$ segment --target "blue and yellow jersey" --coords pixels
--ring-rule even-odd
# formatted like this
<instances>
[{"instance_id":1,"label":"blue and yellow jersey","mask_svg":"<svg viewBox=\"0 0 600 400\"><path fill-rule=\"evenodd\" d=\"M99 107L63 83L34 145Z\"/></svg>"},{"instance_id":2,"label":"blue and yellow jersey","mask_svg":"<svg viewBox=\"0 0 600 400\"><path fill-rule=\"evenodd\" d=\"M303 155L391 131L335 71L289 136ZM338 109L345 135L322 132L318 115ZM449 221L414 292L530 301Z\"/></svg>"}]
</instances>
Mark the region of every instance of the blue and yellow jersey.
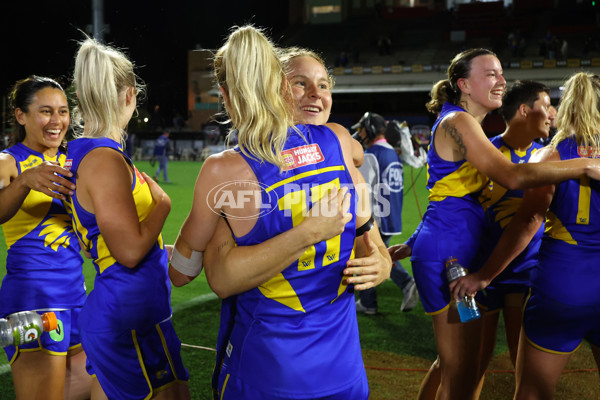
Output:
<instances>
[{"instance_id":1,"label":"blue and yellow jersey","mask_svg":"<svg viewBox=\"0 0 600 400\"><path fill-rule=\"evenodd\" d=\"M93 290L90 294L79 321L82 328L92 331L109 331L113 329L136 329L157 323L169 317L171 313L170 302L170 283L167 271L167 254L160 234L155 244L143 260L134 268L125 267L112 256L100 231L95 215L85 210L77 201L77 189L69 199L68 210L72 216L74 228L79 238L91 255L97 274ZM132 195L134 200L139 220L143 221L149 214L153 206L152 195L146 182L119 145L113 140L106 138L81 138L69 142L67 165L76 178L79 165L86 155L95 148L104 147L111 148L120 153L130 165L133 171ZM124 236L123 241L130 240Z\"/></svg>"},{"instance_id":2,"label":"blue and yellow jersey","mask_svg":"<svg viewBox=\"0 0 600 400\"><path fill-rule=\"evenodd\" d=\"M546 217L546 227L539 254L539 265L532 274L532 286L544 294L562 303L574 305L600 305L600 238L600 182L585 177L565 181L558 184ZM561 160L565 160L588 156L589 152L583 147L578 146L573 136L559 143L557 147Z\"/></svg>"},{"instance_id":3,"label":"blue and yellow jersey","mask_svg":"<svg viewBox=\"0 0 600 400\"><path fill-rule=\"evenodd\" d=\"M0 289L0 316L19 311L55 308L68 309L84 305L86 295L79 244L71 225L71 221L61 201L50 197L43 193L31 190L16 214L2 226L8 251L6 262L7 272ZM66 155L61 151L54 157L48 157L19 143L3 151L14 157L19 174L46 161L55 161L64 166Z\"/></svg>"},{"instance_id":4,"label":"blue and yellow jersey","mask_svg":"<svg viewBox=\"0 0 600 400\"><path fill-rule=\"evenodd\" d=\"M360 347L353 292L349 291L342 272L352 255L356 229L356 194L336 135L326 126L298 125L304 137L291 130L283 152L286 167L282 172L274 165L257 161L240 153L252 168L262 188L262 211L250 233L236 239L237 246L248 246L263 242L299 224L304 218L304 213L334 186L348 186L353 205L350 210L354 215L341 235L314 245L280 273L258 287L238 295L234 324L229 340L223 371L260 390L290 398L314 398L336 393L352 386L365 374Z\"/></svg>"},{"instance_id":5,"label":"blue and yellow jersey","mask_svg":"<svg viewBox=\"0 0 600 400\"><path fill-rule=\"evenodd\" d=\"M458 112L466 112L461 107L446 103L432 128L431 143L428 150L427 159L427 165L429 197L429 201L441 201L449 197L463 198L471 195L477 193L484 188L488 180L488 178L474 167L465 159L458 161L451 161L443 160L437 153L435 149L434 142L435 133L437 128L444 118L451 114Z\"/></svg>"},{"instance_id":6,"label":"blue and yellow jersey","mask_svg":"<svg viewBox=\"0 0 600 400\"><path fill-rule=\"evenodd\" d=\"M460 161L448 161L440 158L435 149L434 142L437 127L448 115L458 112L467 112L460 107L446 103L443 108L432 128L431 143L428 150L427 163L429 197L430 201L418 236L415 242L411 259L415 261L439 261L443 264L446 257L455 256L464 267L469 268L478 247L484 223L484 215L483 210L477 198L481 190L486 186L488 178L464 159Z\"/></svg>"},{"instance_id":7,"label":"blue and yellow jersey","mask_svg":"<svg viewBox=\"0 0 600 400\"><path fill-rule=\"evenodd\" d=\"M485 262L493 250L505 229L521 205L523 196L523 190L508 190L496 182L490 181L488 185L482 192L480 200L486 214L486 232L482 239L481 247L478 256L480 264L475 266L475 270L479 269ZM529 244L509 265L499 276L495 278L494 283L524 283L529 281L529 271L537 262L537 257L544 229L543 224L536 233ZM526 163L535 152L544 146L534 141L529 148L524 151L518 151L506 144L502 138L502 134L491 139L492 144L508 159L513 163L517 164Z\"/></svg>"}]
</instances>

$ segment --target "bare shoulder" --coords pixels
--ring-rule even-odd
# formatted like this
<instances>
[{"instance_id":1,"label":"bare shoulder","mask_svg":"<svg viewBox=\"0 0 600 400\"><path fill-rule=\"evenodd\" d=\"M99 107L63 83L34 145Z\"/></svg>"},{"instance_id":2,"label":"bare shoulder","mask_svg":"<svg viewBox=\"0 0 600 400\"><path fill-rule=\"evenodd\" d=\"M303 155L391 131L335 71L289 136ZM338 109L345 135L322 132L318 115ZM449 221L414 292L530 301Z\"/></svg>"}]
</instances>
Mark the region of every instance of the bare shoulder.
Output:
<instances>
[{"instance_id":1,"label":"bare shoulder","mask_svg":"<svg viewBox=\"0 0 600 400\"><path fill-rule=\"evenodd\" d=\"M200 173L203 177L203 179L208 179L217 181L234 180L256 180L255 174L250 166L238 152L234 150L226 150L219 153L209 156L204 162Z\"/></svg>"},{"instance_id":2,"label":"bare shoulder","mask_svg":"<svg viewBox=\"0 0 600 400\"><path fill-rule=\"evenodd\" d=\"M456 112L449 115L444 118L440 125L446 132L459 131L463 133L467 133L471 130L482 130L481 126L473 116L466 112Z\"/></svg>"},{"instance_id":3,"label":"bare shoulder","mask_svg":"<svg viewBox=\"0 0 600 400\"><path fill-rule=\"evenodd\" d=\"M8 178L11 179L15 178L18 174L18 171L15 158L11 155L7 153L0 153L0 179L4 180Z\"/></svg>"},{"instance_id":4,"label":"bare shoulder","mask_svg":"<svg viewBox=\"0 0 600 400\"><path fill-rule=\"evenodd\" d=\"M350 134L346 128L339 124L335 123L328 123L324 126L326 126L334 132L340 141L341 142L346 142L346 140L349 144L351 139L352 141L352 138Z\"/></svg>"},{"instance_id":5,"label":"bare shoulder","mask_svg":"<svg viewBox=\"0 0 600 400\"><path fill-rule=\"evenodd\" d=\"M560 161L560 155L557 150L550 146L545 147L540 149L533 153L529 161L530 163L537 162Z\"/></svg>"}]
</instances>

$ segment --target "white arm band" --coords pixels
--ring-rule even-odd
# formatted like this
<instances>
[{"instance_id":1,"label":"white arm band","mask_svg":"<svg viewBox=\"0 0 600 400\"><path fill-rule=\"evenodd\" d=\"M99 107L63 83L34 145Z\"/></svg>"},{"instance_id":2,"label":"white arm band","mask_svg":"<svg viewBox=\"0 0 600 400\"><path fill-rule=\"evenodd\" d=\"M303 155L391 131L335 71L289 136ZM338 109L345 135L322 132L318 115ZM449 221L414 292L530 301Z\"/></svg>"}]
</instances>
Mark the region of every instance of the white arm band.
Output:
<instances>
[{"instance_id":1,"label":"white arm band","mask_svg":"<svg viewBox=\"0 0 600 400\"><path fill-rule=\"evenodd\" d=\"M179 272L185 275L192 277L196 277L201 273L203 266L202 262L203 256L203 252L200 252L192 250L191 258L187 258L178 251L176 247L173 247L173 250L171 258L169 261L172 267Z\"/></svg>"}]
</instances>

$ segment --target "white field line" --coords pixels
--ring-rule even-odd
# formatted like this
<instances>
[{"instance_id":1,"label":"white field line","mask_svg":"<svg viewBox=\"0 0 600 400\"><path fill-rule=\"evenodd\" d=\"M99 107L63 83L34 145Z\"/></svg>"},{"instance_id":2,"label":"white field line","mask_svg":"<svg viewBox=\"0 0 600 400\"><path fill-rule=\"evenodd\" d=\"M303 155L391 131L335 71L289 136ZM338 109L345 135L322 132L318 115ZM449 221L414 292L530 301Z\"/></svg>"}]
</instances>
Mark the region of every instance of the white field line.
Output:
<instances>
[{"instance_id":1,"label":"white field line","mask_svg":"<svg viewBox=\"0 0 600 400\"><path fill-rule=\"evenodd\" d=\"M192 307L219 298L213 293L207 293L178 304L173 307L173 314L180 312ZM7 363L2 363L0 366L0 375L2 375L11 372L11 366ZM216 349L208 347L192 345L182 343L182 346L197 349L212 351L216 351Z\"/></svg>"}]
</instances>

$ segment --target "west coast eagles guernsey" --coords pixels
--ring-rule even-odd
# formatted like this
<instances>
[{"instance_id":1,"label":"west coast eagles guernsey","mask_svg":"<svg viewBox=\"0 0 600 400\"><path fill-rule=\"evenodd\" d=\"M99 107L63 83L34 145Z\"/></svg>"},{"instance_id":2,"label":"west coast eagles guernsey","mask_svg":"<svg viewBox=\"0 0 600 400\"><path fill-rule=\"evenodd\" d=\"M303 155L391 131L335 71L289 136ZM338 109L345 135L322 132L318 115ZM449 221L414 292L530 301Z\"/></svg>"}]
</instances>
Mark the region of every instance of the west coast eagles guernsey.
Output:
<instances>
[{"instance_id":1,"label":"west coast eagles guernsey","mask_svg":"<svg viewBox=\"0 0 600 400\"><path fill-rule=\"evenodd\" d=\"M359 340L353 293L349 291L342 272L351 256L356 232L354 215L342 234L327 241L317 243L283 271L262 285L237 296L235 317L221 374L230 375L259 390L284 398L314 398L334 394L353 386L365 375ZM326 126L298 125L305 138L291 130L284 149L286 168L282 173L276 166L255 160L240 153L252 168L262 188L263 211L250 233L235 239L239 246L255 245L290 229L301 222L305 211L333 186L349 186L353 205L350 210L355 215L356 196L336 135Z\"/></svg>"},{"instance_id":2,"label":"west coast eagles guernsey","mask_svg":"<svg viewBox=\"0 0 600 400\"><path fill-rule=\"evenodd\" d=\"M170 299L170 283L167 270L167 254L163 244L162 235L158 237L155 245L136 267L128 268L117 262L111 254L99 229L95 215L86 210L77 202L77 188L69 201L69 211L72 215L74 228L81 241L90 252L97 273L93 289L89 295L80 317L80 328L90 331L102 332L129 329L142 329L169 318L171 314ZM139 219L142 222L153 208L153 202L150 190L142 176L116 142L107 138L80 138L69 142L67 166L76 178L79 164L89 152L100 147L107 147L113 149L122 155L134 171L132 192ZM130 240L124 236L123 241Z\"/></svg>"},{"instance_id":3,"label":"west coast eagles guernsey","mask_svg":"<svg viewBox=\"0 0 600 400\"><path fill-rule=\"evenodd\" d=\"M431 144L428 150L427 163L429 198L430 202L423 218L420 231L416 239L412 253L412 261L439 261L443 263L446 258L454 255L465 268L469 268L478 247L484 224L484 213L477 196L487 183L488 178L464 159L456 162L443 160L436 152L434 141L437 128L443 119L449 115L458 112L466 112L460 107L446 103L432 128Z\"/></svg>"},{"instance_id":4,"label":"west coast eagles guernsey","mask_svg":"<svg viewBox=\"0 0 600 400\"><path fill-rule=\"evenodd\" d=\"M486 231L482 238L481 245L474 270L479 269L485 262L495 247L506 227L512 219L522 202L523 190L510 190L505 188L497 183L490 181L489 185L483 190L480 199L486 215ZM537 257L544 229L543 223L528 245L494 280L492 285L500 283L516 284L520 283L529 284L529 272L537 262ZM524 151L518 151L506 144L500 135L491 139L492 144L497 148L513 163L518 164L528 162L531 156L543 146L534 141L529 148Z\"/></svg>"},{"instance_id":5,"label":"west coast eagles guernsey","mask_svg":"<svg viewBox=\"0 0 600 400\"><path fill-rule=\"evenodd\" d=\"M0 316L23 310L66 309L83 306L86 295L82 266L82 258L79 253L80 247L72 228L71 222L61 201L38 191L31 190L19 210L12 218L2 225L7 246L6 275L0 288ZM65 153L59 151L56 157L48 157L27 147L20 143L2 151L14 156L19 174L46 161L56 161L63 167L66 159Z\"/></svg>"},{"instance_id":6,"label":"west coast eagles guernsey","mask_svg":"<svg viewBox=\"0 0 600 400\"><path fill-rule=\"evenodd\" d=\"M558 184L546 217L546 227L539 253L539 265L533 269L531 279L533 289L559 302L571 305L600 305L600 186L598 181L583 177L583 178L567 180ZM573 136L560 142L557 147L561 160L565 160L590 156L588 149L578 146Z\"/></svg>"}]
</instances>

